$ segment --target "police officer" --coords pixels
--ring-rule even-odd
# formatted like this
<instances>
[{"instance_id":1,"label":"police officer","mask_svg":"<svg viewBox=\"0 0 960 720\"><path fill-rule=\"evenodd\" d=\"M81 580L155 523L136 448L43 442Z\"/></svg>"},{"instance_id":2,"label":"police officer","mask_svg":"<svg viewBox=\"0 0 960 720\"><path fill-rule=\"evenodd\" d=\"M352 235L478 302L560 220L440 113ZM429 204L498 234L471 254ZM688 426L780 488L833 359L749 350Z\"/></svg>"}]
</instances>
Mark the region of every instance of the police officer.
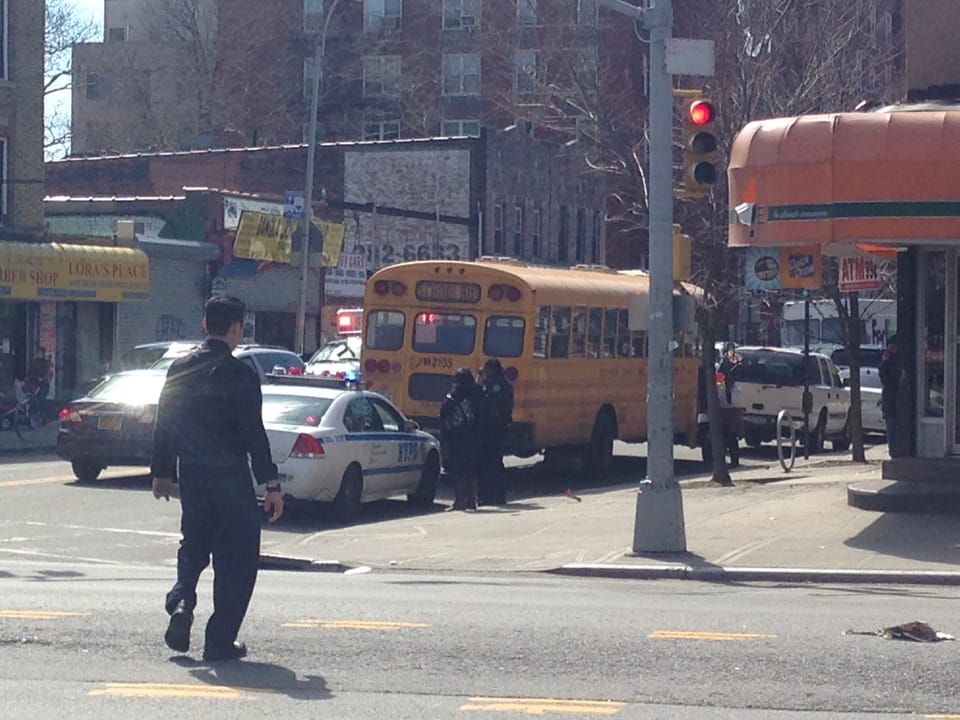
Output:
<instances>
[{"instance_id":1,"label":"police officer","mask_svg":"<svg viewBox=\"0 0 960 720\"><path fill-rule=\"evenodd\" d=\"M512 414L514 399L512 385L504 374L501 362L494 357L486 361L481 369L483 396L480 407L479 430L483 447L480 454L479 505L506 505L506 494L503 459L507 429L512 420Z\"/></svg>"},{"instance_id":2,"label":"police officer","mask_svg":"<svg viewBox=\"0 0 960 720\"><path fill-rule=\"evenodd\" d=\"M236 298L217 296L206 302L203 326L208 338L202 345L170 366L158 404L152 467L154 497L169 499L178 462L182 535L177 560L177 580L166 597L165 609L171 615L164 640L173 651L186 652L189 647L198 578L213 556L214 570L214 611L206 625L204 657L207 661L237 659L247 654L245 644L235 641L256 582L259 557L261 520L250 472L251 465L258 484L266 484L263 508L273 522L283 513L283 500L261 415L262 399L258 374L231 355L243 337L244 304Z\"/></svg>"}]
</instances>

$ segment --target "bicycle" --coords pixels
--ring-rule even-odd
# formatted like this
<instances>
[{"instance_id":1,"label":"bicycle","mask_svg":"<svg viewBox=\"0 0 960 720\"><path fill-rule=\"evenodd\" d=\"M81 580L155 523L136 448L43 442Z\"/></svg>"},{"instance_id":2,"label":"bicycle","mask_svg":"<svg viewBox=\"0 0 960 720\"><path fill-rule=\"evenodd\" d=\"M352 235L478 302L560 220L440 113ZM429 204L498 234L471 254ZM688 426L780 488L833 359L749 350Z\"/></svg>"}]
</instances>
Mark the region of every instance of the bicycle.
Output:
<instances>
[{"instance_id":1,"label":"bicycle","mask_svg":"<svg viewBox=\"0 0 960 720\"><path fill-rule=\"evenodd\" d=\"M18 388L17 395L17 400L13 405L6 408L0 414L0 430L13 429L21 441L26 439L25 431L35 430L40 424L40 418L34 408L37 398L37 392L27 392Z\"/></svg>"}]
</instances>

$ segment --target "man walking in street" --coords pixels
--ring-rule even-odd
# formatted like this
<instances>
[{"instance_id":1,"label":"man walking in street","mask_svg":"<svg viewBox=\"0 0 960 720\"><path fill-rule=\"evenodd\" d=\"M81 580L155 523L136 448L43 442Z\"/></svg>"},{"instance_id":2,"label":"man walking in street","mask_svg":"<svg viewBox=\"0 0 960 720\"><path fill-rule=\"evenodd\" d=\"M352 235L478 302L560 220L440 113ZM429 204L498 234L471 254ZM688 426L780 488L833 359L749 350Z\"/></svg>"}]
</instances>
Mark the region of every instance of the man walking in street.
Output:
<instances>
[{"instance_id":1,"label":"man walking in street","mask_svg":"<svg viewBox=\"0 0 960 720\"><path fill-rule=\"evenodd\" d=\"M878 373L881 383L881 404L887 439L889 457L895 457L898 451L896 440L896 407L900 376L900 365L897 353L897 335L892 335L887 341L887 347L883 354Z\"/></svg>"},{"instance_id":2,"label":"man walking in street","mask_svg":"<svg viewBox=\"0 0 960 720\"><path fill-rule=\"evenodd\" d=\"M512 385L504 374L501 362L496 358L486 360L481 370L483 397L481 402L478 426L481 439L479 496L478 501L480 505L503 505L507 504L503 459L507 429L512 420L512 414L514 399Z\"/></svg>"},{"instance_id":3,"label":"man walking in street","mask_svg":"<svg viewBox=\"0 0 960 720\"><path fill-rule=\"evenodd\" d=\"M250 474L251 465L258 484L267 484L263 507L272 523L283 513L283 500L261 415L262 399L258 374L231 355L242 338L245 308L240 299L214 296L206 304L203 326L208 338L203 344L171 365L159 401L154 439L152 471L154 497L170 499L175 471L179 469L182 537L177 559L177 581L167 595L165 606L170 618L164 641L173 651L186 652L189 648L198 577L214 557L214 611L206 625L204 659L208 661L236 659L246 655L246 646L236 640L254 588L259 562L261 518Z\"/></svg>"}]
</instances>

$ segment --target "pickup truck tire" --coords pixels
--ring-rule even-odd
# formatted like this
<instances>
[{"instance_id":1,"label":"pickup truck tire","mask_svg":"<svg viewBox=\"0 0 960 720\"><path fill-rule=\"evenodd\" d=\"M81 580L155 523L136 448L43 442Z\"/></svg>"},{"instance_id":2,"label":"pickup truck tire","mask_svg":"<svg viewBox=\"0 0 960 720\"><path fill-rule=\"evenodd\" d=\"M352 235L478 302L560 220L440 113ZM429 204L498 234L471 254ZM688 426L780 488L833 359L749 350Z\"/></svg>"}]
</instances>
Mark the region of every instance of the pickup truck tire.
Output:
<instances>
[{"instance_id":1,"label":"pickup truck tire","mask_svg":"<svg viewBox=\"0 0 960 720\"><path fill-rule=\"evenodd\" d=\"M745 434L744 438L747 445L752 448L759 448L762 444L762 438L758 435L752 432L747 431Z\"/></svg>"},{"instance_id":2,"label":"pickup truck tire","mask_svg":"<svg viewBox=\"0 0 960 720\"><path fill-rule=\"evenodd\" d=\"M822 452L824 448L826 417L826 409L823 409L819 414L817 422L809 431L809 443L808 450L810 454L817 454Z\"/></svg>"},{"instance_id":3,"label":"pickup truck tire","mask_svg":"<svg viewBox=\"0 0 960 720\"><path fill-rule=\"evenodd\" d=\"M851 443L849 433L849 429L848 424L845 424L841 434L835 437L831 442L832 450L840 452L846 452L849 448Z\"/></svg>"}]
</instances>

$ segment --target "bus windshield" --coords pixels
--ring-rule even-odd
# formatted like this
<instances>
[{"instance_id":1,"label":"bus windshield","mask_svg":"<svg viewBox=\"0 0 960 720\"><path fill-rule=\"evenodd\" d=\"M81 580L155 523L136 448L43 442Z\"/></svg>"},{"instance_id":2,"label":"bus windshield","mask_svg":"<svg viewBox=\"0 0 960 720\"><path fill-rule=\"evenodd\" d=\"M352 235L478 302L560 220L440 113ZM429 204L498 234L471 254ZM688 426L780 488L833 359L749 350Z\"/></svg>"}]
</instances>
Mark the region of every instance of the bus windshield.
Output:
<instances>
[{"instance_id":1,"label":"bus windshield","mask_svg":"<svg viewBox=\"0 0 960 720\"><path fill-rule=\"evenodd\" d=\"M477 322L475 317L463 314L436 312L421 312L416 315L414 323L413 350L422 353L462 355L472 354L475 347Z\"/></svg>"}]
</instances>

